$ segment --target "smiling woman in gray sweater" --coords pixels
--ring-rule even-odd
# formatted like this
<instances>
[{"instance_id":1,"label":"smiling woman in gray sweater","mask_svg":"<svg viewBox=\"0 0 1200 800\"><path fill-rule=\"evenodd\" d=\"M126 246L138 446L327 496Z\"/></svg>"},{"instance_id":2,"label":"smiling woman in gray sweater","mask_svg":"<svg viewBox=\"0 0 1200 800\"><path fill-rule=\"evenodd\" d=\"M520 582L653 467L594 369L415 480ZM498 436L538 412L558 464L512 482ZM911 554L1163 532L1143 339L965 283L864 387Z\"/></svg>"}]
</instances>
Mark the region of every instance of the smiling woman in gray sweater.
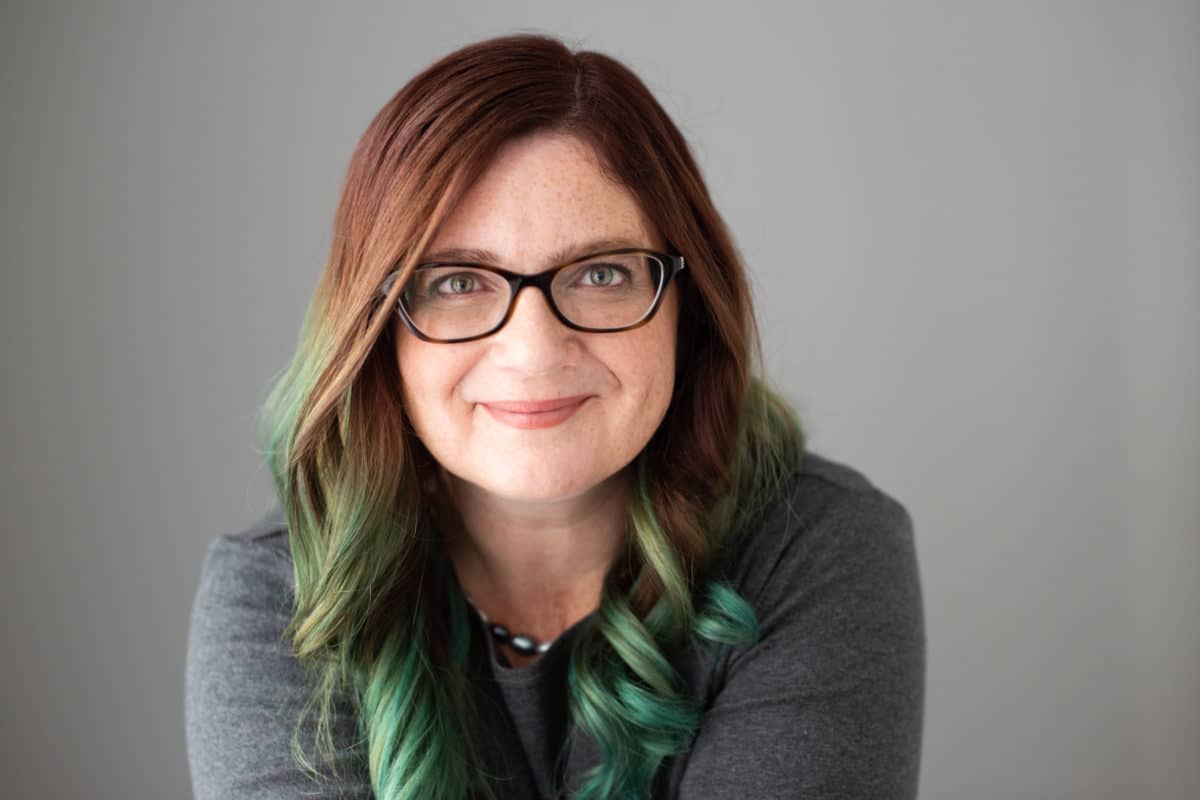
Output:
<instances>
[{"instance_id":1,"label":"smiling woman in gray sweater","mask_svg":"<svg viewBox=\"0 0 1200 800\"><path fill-rule=\"evenodd\" d=\"M433 64L399 91L372 121L355 150L335 221L333 245L292 362L265 403L263 439L280 502L276 510L245 531L218 537L209 548L194 605L187 666L187 745L196 797L522 798L683 797L913 798L919 773L924 683L924 628L911 521L906 509L853 469L809 453L797 418L758 374L758 343L745 273L682 135L636 76L615 60L543 37L511 36L470 45Z\"/></svg>"}]
</instances>

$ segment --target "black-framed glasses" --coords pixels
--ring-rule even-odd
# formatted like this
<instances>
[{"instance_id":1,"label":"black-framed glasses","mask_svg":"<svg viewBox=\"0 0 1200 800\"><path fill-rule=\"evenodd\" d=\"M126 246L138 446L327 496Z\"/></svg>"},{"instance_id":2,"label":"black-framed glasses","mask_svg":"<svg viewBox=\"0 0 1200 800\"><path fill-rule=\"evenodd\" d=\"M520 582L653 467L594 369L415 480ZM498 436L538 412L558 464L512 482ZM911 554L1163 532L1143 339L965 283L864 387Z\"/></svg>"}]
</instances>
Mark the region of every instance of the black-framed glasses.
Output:
<instances>
[{"instance_id":1,"label":"black-framed glasses","mask_svg":"<svg viewBox=\"0 0 1200 800\"><path fill-rule=\"evenodd\" d=\"M602 333L630 330L648 322L658 310L671 279L685 268L684 257L649 250L629 248L593 254L535 274L523 274L488 265L452 262L431 262L418 265L399 294L397 312L412 333L425 341L451 343L479 339L497 332L510 318L519 291L529 285L540 290L558 319L571 330ZM395 270L384 279L377 293L386 298L399 274Z\"/></svg>"}]
</instances>

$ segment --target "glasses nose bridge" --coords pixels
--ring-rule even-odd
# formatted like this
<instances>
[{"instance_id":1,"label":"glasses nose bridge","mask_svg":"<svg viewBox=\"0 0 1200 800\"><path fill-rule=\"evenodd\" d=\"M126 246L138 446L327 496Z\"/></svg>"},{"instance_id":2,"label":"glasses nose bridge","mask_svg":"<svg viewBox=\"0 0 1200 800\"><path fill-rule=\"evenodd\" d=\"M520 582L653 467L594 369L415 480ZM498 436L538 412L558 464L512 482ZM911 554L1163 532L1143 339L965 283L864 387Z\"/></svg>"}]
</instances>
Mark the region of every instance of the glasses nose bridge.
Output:
<instances>
[{"instance_id":1,"label":"glasses nose bridge","mask_svg":"<svg viewBox=\"0 0 1200 800\"><path fill-rule=\"evenodd\" d=\"M535 289L541 294L549 312L559 323L563 323L563 316L555 301L551 288L553 280L559 270L555 269L531 275L516 275L509 278L511 289L509 304L502 327L507 326L515 312L518 299L522 291L530 288Z\"/></svg>"}]
</instances>

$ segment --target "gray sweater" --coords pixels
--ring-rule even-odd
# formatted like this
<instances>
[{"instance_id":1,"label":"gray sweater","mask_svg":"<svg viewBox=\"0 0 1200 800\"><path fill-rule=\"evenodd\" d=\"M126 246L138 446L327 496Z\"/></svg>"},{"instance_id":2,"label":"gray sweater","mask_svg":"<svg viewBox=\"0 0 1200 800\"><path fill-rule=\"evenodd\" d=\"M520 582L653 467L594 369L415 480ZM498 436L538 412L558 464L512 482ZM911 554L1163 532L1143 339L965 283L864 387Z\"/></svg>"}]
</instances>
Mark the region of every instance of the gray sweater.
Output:
<instances>
[{"instance_id":1,"label":"gray sweater","mask_svg":"<svg viewBox=\"0 0 1200 800\"><path fill-rule=\"evenodd\" d=\"M697 642L675 653L671 662L704 709L699 730L685 753L664 761L655 779L654 798L719 798L915 798L921 751L925 671L925 641L922 598L910 516L903 506L851 468L809 452L790 486L722 558L718 568L753 606L761 623L758 643L730 648L713 662ZM287 742L312 684L279 637L289 618L294 584L286 524L279 508L246 530L216 537L209 546L194 601L188 644L185 705L188 754L195 798L373 798L365 765L352 768L337 785L312 783L292 762ZM566 715L566 666L572 640L595 617L595 611L568 629L537 662L517 669L505 664L478 617L474 617L468 673L487 742L485 760L501 798L548 798L558 743L571 738L566 774L570 780L600 761L598 746L572 726ZM349 748L355 733L354 709L339 705L334 740Z\"/></svg>"}]
</instances>

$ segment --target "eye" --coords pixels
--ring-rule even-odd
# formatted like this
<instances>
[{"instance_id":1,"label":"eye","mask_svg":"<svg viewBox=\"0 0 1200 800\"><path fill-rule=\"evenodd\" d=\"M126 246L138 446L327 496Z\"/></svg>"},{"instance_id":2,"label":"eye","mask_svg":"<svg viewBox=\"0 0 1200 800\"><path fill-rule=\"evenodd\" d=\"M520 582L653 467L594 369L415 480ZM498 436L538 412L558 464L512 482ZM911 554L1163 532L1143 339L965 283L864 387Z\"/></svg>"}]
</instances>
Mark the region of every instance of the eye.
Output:
<instances>
[{"instance_id":1,"label":"eye","mask_svg":"<svg viewBox=\"0 0 1200 800\"><path fill-rule=\"evenodd\" d=\"M627 280L627 270L617 265L605 263L588 264L581 275L581 282L586 286L604 287L619 285Z\"/></svg>"},{"instance_id":2,"label":"eye","mask_svg":"<svg viewBox=\"0 0 1200 800\"><path fill-rule=\"evenodd\" d=\"M473 275L466 273L456 273L438 279L432 288L438 294L461 295L470 293L476 290L479 285L478 279Z\"/></svg>"}]
</instances>

